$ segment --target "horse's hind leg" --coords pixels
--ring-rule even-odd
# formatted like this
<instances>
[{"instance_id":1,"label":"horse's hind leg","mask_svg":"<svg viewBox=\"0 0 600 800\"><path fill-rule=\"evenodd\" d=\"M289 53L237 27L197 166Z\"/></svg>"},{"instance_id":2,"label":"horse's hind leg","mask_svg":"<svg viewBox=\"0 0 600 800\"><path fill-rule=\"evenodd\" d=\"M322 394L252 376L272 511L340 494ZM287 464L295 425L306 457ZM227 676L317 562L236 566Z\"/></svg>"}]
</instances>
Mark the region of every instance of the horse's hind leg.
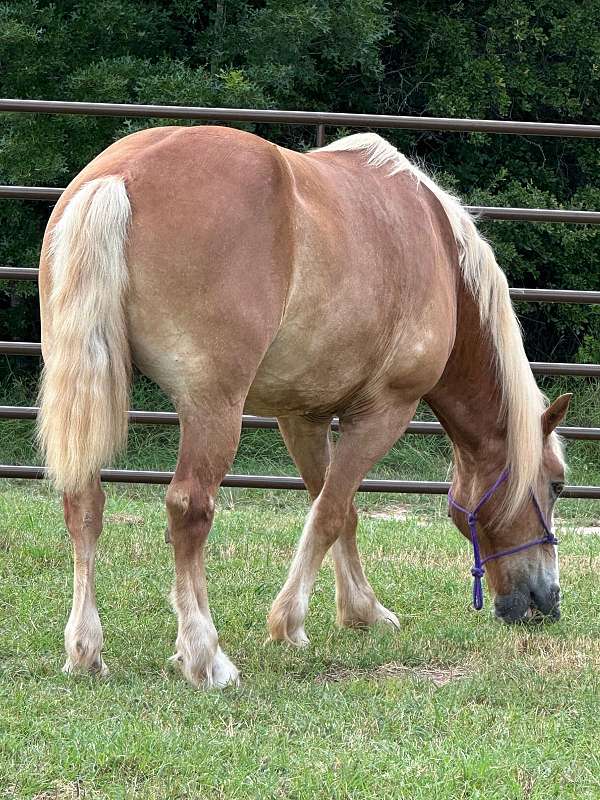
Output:
<instances>
[{"instance_id":1,"label":"horse's hind leg","mask_svg":"<svg viewBox=\"0 0 600 800\"><path fill-rule=\"evenodd\" d=\"M79 670L94 672L104 675L108 672L101 655L103 643L103 633L96 605L95 590L95 559L97 542L102 529L102 517L105 498L98 479L94 481L83 491L75 495L64 494L64 510L65 520L73 543L74 561L74 576L72 608L64 636L67 659L63 669L66 673Z\"/></svg>"},{"instance_id":2,"label":"horse's hind leg","mask_svg":"<svg viewBox=\"0 0 600 800\"><path fill-rule=\"evenodd\" d=\"M304 530L285 585L273 604L268 621L271 638L301 645L308 642L304 629L304 620L313 583L325 553L333 545L333 555L336 573L336 597L339 623L352 626L367 625L380 621L398 625L397 617L379 603L363 572L356 544L357 515L353 503L354 495L363 477L403 432L414 411L414 405L379 412L342 424L342 436L328 465L329 448L325 431L304 420L287 418L279 420L283 435L313 497L318 493L307 519Z\"/></svg>"},{"instance_id":3,"label":"horse's hind leg","mask_svg":"<svg viewBox=\"0 0 600 800\"><path fill-rule=\"evenodd\" d=\"M190 684L221 687L238 681L239 672L219 647L218 637L209 608L204 565L204 548L213 520L216 495L220 484L234 458L241 430L242 406L220 404L218 410L211 402L211 410L180 408L181 433L178 464L166 497L170 541L174 547L175 579L172 597L178 620L177 652L173 658Z\"/></svg>"}]
</instances>

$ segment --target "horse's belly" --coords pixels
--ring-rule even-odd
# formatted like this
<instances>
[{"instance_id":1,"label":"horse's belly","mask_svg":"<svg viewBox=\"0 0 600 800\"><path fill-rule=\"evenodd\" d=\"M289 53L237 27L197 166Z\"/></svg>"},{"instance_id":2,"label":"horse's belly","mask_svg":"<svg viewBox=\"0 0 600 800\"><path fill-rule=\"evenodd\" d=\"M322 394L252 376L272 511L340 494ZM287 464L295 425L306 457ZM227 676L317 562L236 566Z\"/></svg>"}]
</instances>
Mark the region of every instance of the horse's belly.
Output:
<instances>
[{"instance_id":1,"label":"horse's belly","mask_svg":"<svg viewBox=\"0 0 600 800\"><path fill-rule=\"evenodd\" d=\"M298 358L293 365L286 360L279 362L275 359L267 357L260 366L248 393L245 406L247 413L262 415L282 415L300 413L335 413L344 402L345 397L355 388L340 374L327 363L310 363L298 353Z\"/></svg>"},{"instance_id":2,"label":"horse's belly","mask_svg":"<svg viewBox=\"0 0 600 800\"><path fill-rule=\"evenodd\" d=\"M410 327L392 338L372 332L371 336L332 336L330 332L313 331L297 337L278 337L265 356L256 374L246 400L246 412L261 415L277 415L310 413L314 415L336 414L355 409L367 410L389 401L391 395L404 400L412 400L422 396L436 384L444 369L451 347L452 336L430 326L425 331Z\"/></svg>"}]
</instances>

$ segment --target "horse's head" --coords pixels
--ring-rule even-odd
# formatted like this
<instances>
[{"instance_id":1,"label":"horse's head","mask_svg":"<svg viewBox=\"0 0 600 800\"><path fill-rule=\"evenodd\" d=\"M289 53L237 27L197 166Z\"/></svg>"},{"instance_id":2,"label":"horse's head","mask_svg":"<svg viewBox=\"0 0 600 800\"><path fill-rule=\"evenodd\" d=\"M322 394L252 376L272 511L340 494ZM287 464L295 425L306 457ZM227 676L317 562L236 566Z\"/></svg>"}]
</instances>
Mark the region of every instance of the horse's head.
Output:
<instances>
[{"instance_id":1,"label":"horse's head","mask_svg":"<svg viewBox=\"0 0 600 800\"><path fill-rule=\"evenodd\" d=\"M545 618L557 620L560 615L560 599L558 558L551 531L553 507L564 486L564 465L554 431L565 416L571 397L569 393L558 398L542 415L543 457L535 487L520 509L506 521L502 512L510 487L506 473L493 472L491 466L478 470L476 479L471 478L466 486L465 477L457 473L450 497L450 514L460 531L473 542L475 557L473 572L475 583L474 600L476 607L480 607L477 588L484 571L495 598L495 612L499 618L509 623ZM455 499L469 497L477 498L466 507Z\"/></svg>"}]
</instances>

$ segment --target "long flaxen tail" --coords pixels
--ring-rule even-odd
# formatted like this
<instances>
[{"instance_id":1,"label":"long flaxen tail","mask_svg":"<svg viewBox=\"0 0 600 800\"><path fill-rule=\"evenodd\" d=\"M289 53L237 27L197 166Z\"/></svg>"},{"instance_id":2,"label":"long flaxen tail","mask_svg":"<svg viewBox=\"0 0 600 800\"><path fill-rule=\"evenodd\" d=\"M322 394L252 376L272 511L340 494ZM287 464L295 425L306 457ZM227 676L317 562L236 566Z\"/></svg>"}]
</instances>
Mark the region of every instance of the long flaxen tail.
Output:
<instances>
[{"instance_id":1,"label":"long flaxen tail","mask_svg":"<svg viewBox=\"0 0 600 800\"><path fill-rule=\"evenodd\" d=\"M92 480L126 442L131 363L125 315L125 304L128 282L125 248L131 208L124 181L120 176L110 176L93 180L83 186L69 202L51 234L49 253L51 290L42 313L45 363L39 400L38 439L44 455L49 476L58 488L68 493L78 493Z\"/></svg>"}]
</instances>

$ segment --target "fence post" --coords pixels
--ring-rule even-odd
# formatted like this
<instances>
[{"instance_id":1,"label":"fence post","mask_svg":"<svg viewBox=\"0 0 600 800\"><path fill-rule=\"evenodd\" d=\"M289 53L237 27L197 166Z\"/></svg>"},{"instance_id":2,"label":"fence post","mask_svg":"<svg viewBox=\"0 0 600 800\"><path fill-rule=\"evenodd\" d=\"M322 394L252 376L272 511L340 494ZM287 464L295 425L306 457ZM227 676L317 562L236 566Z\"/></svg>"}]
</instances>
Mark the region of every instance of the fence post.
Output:
<instances>
[{"instance_id":1,"label":"fence post","mask_svg":"<svg viewBox=\"0 0 600 800\"><path fill-rule=\"evenodd\" d=\"M324 147L326 139L325 130L325 124L318 124L317 126L316 141L317 147Z\"/></svg>"}]
</instances>

